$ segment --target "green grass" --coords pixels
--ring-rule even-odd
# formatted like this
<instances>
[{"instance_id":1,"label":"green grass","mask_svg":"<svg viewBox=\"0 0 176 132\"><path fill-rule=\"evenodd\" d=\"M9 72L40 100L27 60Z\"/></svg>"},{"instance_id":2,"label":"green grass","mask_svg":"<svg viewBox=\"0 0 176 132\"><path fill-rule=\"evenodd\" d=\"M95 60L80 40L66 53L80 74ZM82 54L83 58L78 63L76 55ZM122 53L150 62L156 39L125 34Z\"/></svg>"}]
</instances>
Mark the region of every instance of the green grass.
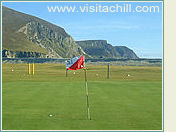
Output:
<instances>
[{"instance_id":1,"label":"green grass","mask_svg":"<svg viewBox=\"0 0 176 132\"><path fill-rule=\"evenodd\" d=\"M90 110L92 120L87 120L86 102L84 78L84 70L69 71L69 76L65 78L65 66L60 64L35 64L35 75L30 77L27 73L27 64L3 64L2 93L2 129L5 130L162 130L162 67L112 66L111 67L111 75L109 80L106 79L106 70L107 66L94 66L88 65L88 72L87 70L89 92ZM53 117L49 117L49 113L53 115ZM126 76L130 73L130 77Z\"/></svg>"}]
</instances>

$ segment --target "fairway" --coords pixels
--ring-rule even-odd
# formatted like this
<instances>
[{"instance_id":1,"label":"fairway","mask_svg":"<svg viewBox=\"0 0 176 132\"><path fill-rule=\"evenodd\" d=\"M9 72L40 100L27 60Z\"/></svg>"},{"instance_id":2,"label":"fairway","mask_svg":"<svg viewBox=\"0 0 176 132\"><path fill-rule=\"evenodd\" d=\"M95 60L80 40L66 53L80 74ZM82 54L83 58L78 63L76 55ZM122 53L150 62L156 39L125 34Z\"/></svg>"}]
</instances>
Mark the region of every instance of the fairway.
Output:
<instances>
[{"instance_id":1,"label":"fairway","mask_svg":"<svg viewBox=\"0 0 176 132\"><path fill-rule=\"evenodd\" d=\"M86 95L84 77L84 70L68 71L68 77L65 76L65 64L35 64L35 75L28 75L28 64L2 64L2 129L5 130L162 130L162 67L132 66L110 66L110 79L107 79L107 66L97 65L86 65L88 69L87 72L87 76L89 92L90 110L92 120L87 119L86 99Z\"/></svg>"}]
</instances>

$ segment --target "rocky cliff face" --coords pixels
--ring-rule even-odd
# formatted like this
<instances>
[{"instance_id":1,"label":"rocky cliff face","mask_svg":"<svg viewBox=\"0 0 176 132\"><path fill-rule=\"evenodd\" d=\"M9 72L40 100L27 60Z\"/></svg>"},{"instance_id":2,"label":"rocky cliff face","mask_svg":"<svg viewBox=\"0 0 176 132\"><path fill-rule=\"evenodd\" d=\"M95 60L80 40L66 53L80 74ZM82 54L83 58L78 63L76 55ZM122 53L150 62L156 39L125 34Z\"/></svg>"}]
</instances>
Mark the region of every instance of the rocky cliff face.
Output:
<instances>
[{"instance_id":1,"label":"rocky cliff face","mask_svg":"<svg viewBox=\"0 0 176 132\"><path fill-rule=\"evenodd\" d=\"M106 40L88 40L86 41L76 41L77 44L81 46L86 53L90 56L94 57L95 58L110 58L127 59L136 59L138 58L136 54L130 49L124 46L113 46L110 44L108 44Z\"/></svg>"},{"instance_id":2,"label":"rocky cliff face","mask_svg":"<svg viewBox=\"0 0 176 132\"><path fill-rule=\"evenodd\" d=\"M46 57L53 58L53 57L58 58L62 58L77 56L82 53L81 50L81 49L75 42L72 37L64 33L64 35L60 33L60 31L56 29L57 30L54 30L41 23L34 21L27 23L26 25L20 28L17 32L20 32L25 34L30 41L45 49L47 49L48 53ZM64 30L61 32L65 32Z\"/></svg>"},{"instance_id":3,"label":"rocky cliff face","mask_svg":"<svg viewBox=\"0 0 176 132\"><path fill-rule=\"evenodd\" d=\"M115 47L110 44L108 44L106 40L97 40L79 41L75 42L71 36L66 33L64 29L60 27L43 20L36 17L15 11L6 7L2 7L2 56L9 58L70 58L75 56L84 55L88 58L123 58L134 59L138 58L134 52L128 48L123 46L115 46Z\"/></svg>"},{"instance_id":4,"label":"rocky cliff face","mask_svg":"<svg viewBox=\"0 0 176 132\"><path fill-rule=\"evenodd\" d=\"M26 53L27 52L32 52L28 55L32 57L34 53L38 53L40 55L35 57L59 58L67 58L77 56L84 53L80 46L76 44L74 40L71 36L67 34L63 28L57 26L40 19L32 16L28 15L3 7L3 50L7 52L8 51L9 56L14 55L10 57L18 57L20 56L16 56L19 52L23 53L22 52ZM13 53L13 54L10 54L10 52ZM33 47L32 49L30 48Z\"/></svg>"}]
</instances>

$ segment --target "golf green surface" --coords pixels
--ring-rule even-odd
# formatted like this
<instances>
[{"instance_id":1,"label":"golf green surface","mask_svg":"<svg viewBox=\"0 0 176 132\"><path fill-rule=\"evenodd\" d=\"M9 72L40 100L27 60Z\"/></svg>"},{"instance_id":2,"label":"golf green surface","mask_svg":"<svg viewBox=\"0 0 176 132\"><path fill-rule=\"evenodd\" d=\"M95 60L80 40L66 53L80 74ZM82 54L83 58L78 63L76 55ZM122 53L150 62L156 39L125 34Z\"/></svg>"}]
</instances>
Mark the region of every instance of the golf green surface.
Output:
<instances>
[{"instance_id":1,"label":"golf green surface","mask_svg":"<svg viewBox=\"0 0 176 132\"><path fill-rule=\"evenodd\" d=\"M65 76L65 64L35 64L35 75L28 75L28 64L2 64L2 129L5 130L162 130L162 67L122 66L110 66L110 79L107 79L107 66L103 66L87 65L87 75L89 94L91 120L87 120L86 94L85 85L84 70L68 71L68 77Z\"/></svg>"}]
</instances>

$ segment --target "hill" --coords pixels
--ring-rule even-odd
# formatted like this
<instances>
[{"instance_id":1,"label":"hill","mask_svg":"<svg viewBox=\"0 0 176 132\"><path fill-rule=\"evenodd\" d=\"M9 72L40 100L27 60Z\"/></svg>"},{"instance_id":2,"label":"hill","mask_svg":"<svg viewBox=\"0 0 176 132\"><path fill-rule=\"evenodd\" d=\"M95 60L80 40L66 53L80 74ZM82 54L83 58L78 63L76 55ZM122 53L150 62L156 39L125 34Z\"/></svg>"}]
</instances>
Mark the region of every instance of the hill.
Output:
<instances>
[{"instance_id":1,"label":"hill","mask_svg":"<svg viewBox=\"0 0 176 132\"><path fill-rule=\"evenodd\" d=\"M84 41L76 41L77 44L82 47L83 50L90 56L94 58L114 58L131 59L136 59L138 58L136 54L130 49L124 46L113 46L110 44L108 44L106 40L88 40Z\"/></svg>"},{"instance_id":2,"label":"hill","mask_svg":"<svg viewBox=\"0 0 176 132\"><path fill-rule=\"evenodd\" d=\"M80 55L84 55L88 58L114 58L119 59L123 58L128 59L134 59L138 58L134 52L128 48L123 46L113 46L110 44L108 44L106 40L97 40L79 41L75 41L63 28L31 15L25 14L8 8L3 6L2 9L2 56L9 58L34 58L32 57L39 58L69 58Z\"/></svg>"},{"instance_id":3,"label":"hill","mask_svg":"<svg viewBox=\"0 0 176 132\"><path fill-rule=\"evenodd\" d=\"M71 57L76 56L82 54L82 50L81 50L80 46L77 45L72 37L66 33L64 29L60 27L43 20L33 16L18 12L14 10L4 7L2 7L2 25L3 29L2 33L3 37L3 46L2 44L3 50L3 56L16 57L33 57L54 58L60 58Z\"/></svg>"}]
</instances>

